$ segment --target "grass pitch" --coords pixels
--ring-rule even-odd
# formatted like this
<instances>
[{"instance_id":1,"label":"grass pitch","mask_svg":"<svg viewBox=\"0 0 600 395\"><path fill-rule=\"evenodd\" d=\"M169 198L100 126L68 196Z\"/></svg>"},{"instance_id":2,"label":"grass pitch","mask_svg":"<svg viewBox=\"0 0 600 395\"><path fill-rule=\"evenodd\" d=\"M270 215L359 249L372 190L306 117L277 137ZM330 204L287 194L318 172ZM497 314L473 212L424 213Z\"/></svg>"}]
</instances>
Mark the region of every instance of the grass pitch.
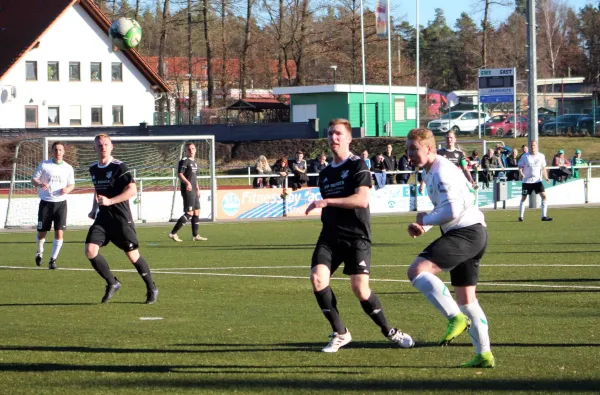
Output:
<instances>
[{"instance_id":1,"label":"grass pitch","mask_svg":"<svg viewBox=\"0 0 600 395\"><path fill-rule=\"evenodd\" d=\"M415 214L373 218L373 250L372 289L379 295L390 322L413 336L418 345L412 350L399 349L384 339L352 294L346 277L338 273L332 282L344 321L355 340L336 354L320 353L330 330L315 301L308 278L310 259L321 224L317 220L208 224L199 229L208 242L192 242L189 226L179 233L185 241L177 244L166 238L171 227L139 227L140 250L152 268L160 293L157 305L146 305L144 284L121 252L110 245L102 250L123 286L108 305L100 305L105 286L82 253L86 230L69 230L55 272L46 268L52 244L47 242L43 268L34 266L35 233L0 233L2 254L0 276L0 394L271 393L339 393L448 393L454 390L469 393L598 393L600 386L600 244L597 227L600 217L598 208L550 209L554 222L540 222L538 210L527 210L524 224L516 222L518 214L513 210L486 212L491 243L482 265L479 298L490 323L492 348L498 364L496 369L458 369L454 366L471 358L474 352L466 333L451 347L441 348L435 345L446 329L446 321L406 280L406 267L428 242L440 235L437 229L414 241L407 236L406 227Z\"/></svg>"}]
</instances>

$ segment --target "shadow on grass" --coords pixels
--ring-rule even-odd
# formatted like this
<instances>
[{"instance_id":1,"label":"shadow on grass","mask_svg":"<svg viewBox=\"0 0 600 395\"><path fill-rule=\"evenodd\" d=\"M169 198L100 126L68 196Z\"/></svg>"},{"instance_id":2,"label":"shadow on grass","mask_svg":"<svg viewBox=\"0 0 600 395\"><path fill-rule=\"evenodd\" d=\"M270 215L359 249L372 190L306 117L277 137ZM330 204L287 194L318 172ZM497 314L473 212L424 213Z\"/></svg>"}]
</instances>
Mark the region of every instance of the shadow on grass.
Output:
<instances>
[{"instance_id":1,"label":"shadow on grass","mask_svg":"<svg viewBox=\"0 0 600 395\"><path fill-rule=\"evenodd\" d=\"M50 303L47 302L43 303L0 303L0 307L16 307L37 306L80 306L93 305L97 305L100 303Z\"/></svg>"},{"instance_id":2,"label":"shadow on grass","mask_svg":"<svg viewBox=\"0 0 600 395\"><path fill-rule=\"evenodd\" d=\"M492 280L480 281L479 284L494 283L501 282L505 282L512 283L510 282L525 283L535 283L539 282L558 283L569 283L592 282L600 282L600 278L558 278L542 279L537 278L533 279L496 279Z\"/></svg>"}]
</instances>

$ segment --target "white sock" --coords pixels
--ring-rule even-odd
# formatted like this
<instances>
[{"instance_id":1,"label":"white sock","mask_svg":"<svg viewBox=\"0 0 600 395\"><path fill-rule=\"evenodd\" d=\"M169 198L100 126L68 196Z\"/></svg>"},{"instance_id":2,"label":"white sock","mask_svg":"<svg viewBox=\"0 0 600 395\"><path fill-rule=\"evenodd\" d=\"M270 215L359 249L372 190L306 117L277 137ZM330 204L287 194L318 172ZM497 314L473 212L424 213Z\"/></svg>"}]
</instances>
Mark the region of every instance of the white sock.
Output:
<instances>
[{"instance_id":1,"label":"white sock","mask_svg":"<svg viewBox=\"0 0 600 395\"><path fill-rule=\"evenodd\" d=\"M525 207L524 202L525 201L521 201L519 208L520 210L520 217L523 218L524 218Z\"/></svg>"},{"instance_id":2,"label":"white sock","mask_svg":"<svg viewBox=\"0 0 600 395\"><path fill-rule=\"evenodd\" d=\"M469 330L469 333L477 354L481 354L483 352L487 352L491 350L488 328L488 324L487 319L477 300L470 304L460 306L460 310L471 320L471 326Z\"/></svg>"},{"instance_id":3,"label":"white sock","mask_svg":"<svg viewBox=\"0 0 600 395\"><path fill-rule=\"evenodd\" d=\"M542 216L542 217L546 217L547 215L547 205L545 200L542 200L541 204Z\"/></svg>"},{"instance_id":4,"label":"white sock","mask_svg":"<svg viewBox=\"0 0 600 395\"><path fill-rule=\"evenodd\" d=\"M454 300L449 290L439 278L433 274L428 272L422 272L412 281L412 285L423 294L446 319L451 319L460 313L460 310L457 304Z\"/></svg>"},{"instance_id":5,"label":"white sock","mask_svg":"<svg viewBox=\"0 0 600 395\"><path fill-rule=\"evenodd\" d=\"M37 254L39 255L43 255L44 249L45 238L41 239L39 239L36 235L37 247Z\"/></svg>"},{"instance_id":6,"label":"white sock","mask_svg":"<svg viewBox=\"0 0 600 395\"><path fill-rule=\"evenodd\" d=\"M63 240L62 239L60 240L55 239L53 243L53 246L51 258L55 260L56 260L59 254L61 248L63 244Z\"/></svg>"}]
</instances>

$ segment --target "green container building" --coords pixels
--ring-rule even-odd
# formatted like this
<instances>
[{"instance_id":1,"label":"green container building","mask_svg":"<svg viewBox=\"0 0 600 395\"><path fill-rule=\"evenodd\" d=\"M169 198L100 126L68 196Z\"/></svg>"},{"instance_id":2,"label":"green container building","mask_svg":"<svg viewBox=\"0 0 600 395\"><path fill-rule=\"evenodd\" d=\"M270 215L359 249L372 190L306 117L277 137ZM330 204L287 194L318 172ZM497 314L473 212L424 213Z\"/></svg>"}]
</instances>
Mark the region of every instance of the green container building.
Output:
<instances>
[{"instance_id":1,"label":"green container building","mask_svg":"<svg viewBox=\"0 0 600 395\"><path fill-rule=\"evenodd\" d=\"M328 122L334 118L345 118L349 120L353 128L361 128L361 136L367 137L388 136L406 136L410 130L416 127L416 110L417 90L415 86L392 86L390 95L390 87L382 85L365 85L363 94L363 85L334 84L329 85L286 87L279 87L272 89L275 95L290 95L290 122L312 122L316 120L315 130L319 131L319 137L324 137ZM426 89L422 86L419 90L419 95L425 95ZM392 110L390 119L390 96Z\"/></svg>"}]
</instances>

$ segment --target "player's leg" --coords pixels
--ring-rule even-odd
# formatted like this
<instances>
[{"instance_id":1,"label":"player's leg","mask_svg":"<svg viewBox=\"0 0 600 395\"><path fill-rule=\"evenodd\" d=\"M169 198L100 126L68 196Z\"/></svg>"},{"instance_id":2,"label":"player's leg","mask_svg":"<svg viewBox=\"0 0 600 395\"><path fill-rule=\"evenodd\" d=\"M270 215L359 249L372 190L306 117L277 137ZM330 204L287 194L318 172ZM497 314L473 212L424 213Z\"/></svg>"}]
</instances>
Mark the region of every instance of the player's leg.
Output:
<instances>
[{"instance_id":1,"label":"player's leg","mask_svg":"<svg viewBox=\"0 0 600 395\"><path fill-rule=\"evenodd\" d=\"M539 192L535 191L540 195L541 199L541 220L544 221L551 221L554 219L550 217L548 217L547 212L548 209L547 204L547 196L543 185L540 181L538 188Z\"/></svg>"},{"instance_id":2,"label":"player's leg","mask_svg":"<svg viewBox=\"0 0 600 395\"><path fill-rule=\"evenodd\" d=\"M52 224L52 220L51 216L50 209L48 202L42 200L39 205L38 212L38 221L36 238L36 242L37 248L35 260L37 266L40 266L43 258L45 240L47 233L51 228Z\"/></svg>"},{"instance_id":3,"label":"player's leg","mask_svg":"<svg viewBox=\"0 0 600 395\"><path fill-rule=\"evenodd\" d=\"M478 301L476 295L476 285L471 286L456 286L455 291L461 311L468 317L471 322L469 333L476 352L475 358L468 362L460 365L462 367L480 367L491 368L495 366L495 360L491 351L488 322L487 318Z\"/></svg>"},{"instance_id":4,"label":"player's leg","mask_svg":"<svg viewBox=\"0 0 600 395\"><path fill-rule=\"evenodd\" d=\"M330 336L331 340L329 344L321 350L324 352L336 352L341 347L349 343L352 339L350 333L344 325L341 319L337 306L337 300L333 291L330 286L330 279L331 275L339 265L341 261L334 262L335 256L334 246L318 243L313 254L311 266L311 272L310 276L313 290L315 296L323 314L330 324L333 332Z\"/></svg>"},{"instance_id":5,"label":"player's leg","mask_svg":"<svg viewBox=\"0 0 600 395\"><path fill-rule=\"evenodd\" d=\"M120 283L110 270L109 266L105 258L100 253L100 247L108 243L109 239L105 228L101 225L95 222L90 228L86 237L85 252L86 256L99 275L105 280L107 284L104 295L101 302L106 303L111 299L121 286Z\"/></svg>"},{"instance_id":6,"label":"player's leg","mask_svg":"<svg viewBox=\"0 0 600 395\"><path fill-rule=\"evenodd\" d=\"M149 267L147 263L143 257L142 257L137 248L137 243L135 243L135 250L125 251L128 258L133 265L144 282L146 286L146 304L155 304L158 296L158 289L153 281L151 272ZM133 244L130 243L126 245Z\"/></svg>"},{"instance_id":7,"label":"player's leg","mask_svg":"<svg viewBox=\"0 0 600 395\"><path fill-rule=\"evenodd\" d=\"M192 236L193 234L192 241L205 241L208 239L198 234L199 227L200 221L199 214L200 216L200 202L197 193L194 198L194 203L193 207L194 209L192 213L193 214L192 219Z\"/></svg>"},{"instance_id":8,"label":"player's leg","mask_svg":"<svg viewBox=\"0 0 600 395\"><path fill-rule=\"evenodd\" d=\"M522 192L521 201L519 207L519 216L518 220L519 222L523 222L524 218L525 208L525 202L531 193L530 189L528 188L528 184L523 183L522 186Z\"/></svg>"},{"instance_id":9,"label":"player's leg","mask_svg":"<svg viewBox=\"0 0 600 395\"><path fill-rule=\"evenodd\" d=\"M381 301L378 297L370 288L369 284L371 253L371 244L365 240L357 239L344 248L344 274L350 275L350 280L352 291L358 299L364 311L380 329L383 335L387 337L390 341L397 343L400 347L409 348L415 344L409 335L403 333L389 324L385 315Z\"/></svg>"},{"instance_id":10,"label":"player's leg","mask_svg":"<svg viewBox=\"0 0 600 395\"><path fill-rule=\"evenodd\" d=\"M54 225L55 235L54 239L53 244L52 254L49 263L49 269L56 269L56 261L62 247L63 243L64 230L66 229L67 217L67 201L62 201L64 202L55 203L53 219Z\"/></svg>"},{"instance_id":11,"label":"player's leg","mask_svg":"<svg viewBox=\"0 0 600 395\"><path fill-rule=\"evenodd\" d=\"M188 222L192 220L192 211L188 211L190 212L185 212L178 220L171 232L169 234L169 238L177 242L182 242L181 238L177 235L177 232Z\"/></svg>"}]
</instances>

